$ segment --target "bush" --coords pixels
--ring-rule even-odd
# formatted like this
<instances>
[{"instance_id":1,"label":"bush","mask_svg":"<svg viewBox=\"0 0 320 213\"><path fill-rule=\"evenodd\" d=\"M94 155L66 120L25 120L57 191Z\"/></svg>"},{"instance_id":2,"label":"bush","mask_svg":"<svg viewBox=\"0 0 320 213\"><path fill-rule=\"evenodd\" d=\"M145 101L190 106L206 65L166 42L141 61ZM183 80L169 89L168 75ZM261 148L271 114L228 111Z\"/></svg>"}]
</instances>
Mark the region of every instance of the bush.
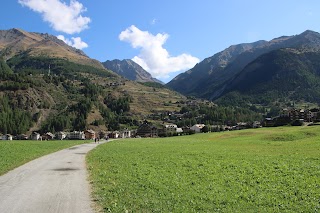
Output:
<instances>
[{"instance_id":1,"label":"bush","mask_svg":"<svg viewBox=\"0 0 320 213\"><path fill-rule=\"evenodd\" d=\"M291 125L294 126L302 126L304 122L303 120L296 120L292 122Z\"/></svg>"}]
</instances>

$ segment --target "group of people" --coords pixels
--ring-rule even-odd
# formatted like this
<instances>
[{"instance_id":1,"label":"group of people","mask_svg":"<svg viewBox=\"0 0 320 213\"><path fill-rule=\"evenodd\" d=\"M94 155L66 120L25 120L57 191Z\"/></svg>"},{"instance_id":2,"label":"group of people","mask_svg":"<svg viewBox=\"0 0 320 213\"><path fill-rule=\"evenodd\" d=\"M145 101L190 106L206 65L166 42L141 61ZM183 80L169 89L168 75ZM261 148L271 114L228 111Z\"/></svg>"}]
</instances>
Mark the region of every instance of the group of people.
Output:
<instances>
[{"instance_id":1,"label":"group of people","mask_svg":"<svg viewBox=\"0 0 320 213\"><path fill-rule=\"evenodd\" d=\"M95 143L99 143L100 139L101 138L97 137L95 139ZM109 136L106 136L105 139L107 142L109 138Z\"/></svg>"}]
</instances>

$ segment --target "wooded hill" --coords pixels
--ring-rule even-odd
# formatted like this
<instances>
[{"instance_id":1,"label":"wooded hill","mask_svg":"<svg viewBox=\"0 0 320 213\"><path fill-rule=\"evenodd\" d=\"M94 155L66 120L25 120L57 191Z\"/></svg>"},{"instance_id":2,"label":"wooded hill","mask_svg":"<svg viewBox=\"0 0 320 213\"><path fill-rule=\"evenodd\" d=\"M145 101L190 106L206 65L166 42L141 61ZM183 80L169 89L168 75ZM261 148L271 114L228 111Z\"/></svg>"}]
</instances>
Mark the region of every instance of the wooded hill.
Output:
<instances>
[{"instance_id":1,"label":"wooded hill","mask_svg":"<svg viewBox=\"0 0 320 213\"><path fill-rule=\"evenodd\" d=\"M290 106L294 103L315 104L320 103L319 100L320 89L318 84L320 75L319 70L320 34L312 31L305 31L304 33L294 36L285 36L268 41L259 41L254 43L234 45L219 53L202 61L192 69L178 76L166 85L186 95L191 95L212 100L221 105L233 105L253 108L263 106L267 109L275 106L282 107Z\"/></svg>"},{"instance_id":2,"label":"wooded hill","mask_svg":"<svg viewBox=\"0 0 320 213\"><path fill-rule=\"evenodd\" d=\"M52 35L37 33L30 33L19 29L1 30L0 33L0 133L20 134L35 131L45 132L49 131L53 132L64 130L83 130L89 128L97 130L113 130L135 126L148 115L156 111L171 111L180 110L176 102L187 99L178 93L163 87L155 87L127 80L113 72L104 68L101 63L88 57L82 51L72 48Z\"/></svg>"},{"instance_id":3,"label":"wooded hill","mask_svg":"<svg viewBox=\"0 0 320 213\"><path fill-rule=\"evenodd\" d=\"M42 132L48 131L52 132L66 130L82 130L88 128L103 130L118 130L125 127L138 126L140 121L149 114L156 111L172 111L181 109L175 103L185 99L185 97L177 93L165 88L156 88L127 80L107 70L79 64L62 59L41 57L18 56L10 59L6 62L1 59L0 74L1 78L0 85L1 90L0 107L0 133L6 133L17 134L35 130ZM49 72L49 63L50 65L50 75Z\"/></svg>"}]
</instances>

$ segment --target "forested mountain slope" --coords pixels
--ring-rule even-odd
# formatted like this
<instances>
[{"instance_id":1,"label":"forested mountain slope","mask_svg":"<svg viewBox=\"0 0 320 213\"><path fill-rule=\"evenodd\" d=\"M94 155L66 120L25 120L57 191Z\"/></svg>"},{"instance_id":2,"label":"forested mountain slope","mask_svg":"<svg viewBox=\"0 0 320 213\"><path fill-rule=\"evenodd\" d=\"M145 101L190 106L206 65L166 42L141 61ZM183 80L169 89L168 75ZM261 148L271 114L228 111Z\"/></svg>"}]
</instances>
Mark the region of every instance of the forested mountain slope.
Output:
<instances>
[{"instance_id":1,"label":"forested mountain slope","mask_svg":"<svg viewBox=\"0 0 320 213\"><path fill-rule=\"evenodd\" d=\"M86 56L83 52L67 45L62 41L51 35L38 33L31 33L18 29L0 30L0 134L19 134L34 131L44 132L49 131L53 132L60 131L83 130L89 128L99 130L119 130L126 127L136 127L148 115L158 111L180 110L177 104L166 104L170 102L175 103L186 99L183 95L162 87L157 88L128 80L107 69L99 62Z\"/></svg>"},{"instance_id":2,"label":"forested mountain slope","mask_svg":"<svg viewBox=\"0 0 320 213\"><path fill-rule=\"evenodd\" d=\"M290 48L299 52L318 52L320 48L320 34L312 31L305 31L304 33L294 36L285 36L268 41L259 41L254 43L234 45L219 53L215 54L215 55L204 60L188 71L179 75L166 85L186 95L192 95L212 100L214 100L226 93L226 87L230 93L231 86L228 86L231 80L236 78L244 69L248 65L260 57L273 51L286 48ZM259 74L261 80L265 78L264 73Z\"/></svg>"}]
</instances>

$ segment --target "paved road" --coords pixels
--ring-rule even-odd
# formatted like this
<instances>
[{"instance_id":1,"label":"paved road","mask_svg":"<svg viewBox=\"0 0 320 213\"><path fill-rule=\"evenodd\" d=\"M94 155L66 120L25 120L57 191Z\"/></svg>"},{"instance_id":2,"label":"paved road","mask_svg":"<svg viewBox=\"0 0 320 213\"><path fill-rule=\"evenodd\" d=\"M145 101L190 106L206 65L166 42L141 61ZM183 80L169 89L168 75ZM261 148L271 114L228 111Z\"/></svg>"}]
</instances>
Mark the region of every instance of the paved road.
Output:
<instances>
[{"instance_id":1,"label":"paved road","mask_svg":"<svg viewBox=\"0 0 320 213\"><path fill-rule=\"evenodd\" d=\"M91 143L89 144L83 144L76 146L39 158L11 171L0 177L0 213L73 213L88 213L93 212L92 203L90 196L90 187L87 178L87 172L85 166L85 154L99 144Z\"/></svg>"}]
</instances>

